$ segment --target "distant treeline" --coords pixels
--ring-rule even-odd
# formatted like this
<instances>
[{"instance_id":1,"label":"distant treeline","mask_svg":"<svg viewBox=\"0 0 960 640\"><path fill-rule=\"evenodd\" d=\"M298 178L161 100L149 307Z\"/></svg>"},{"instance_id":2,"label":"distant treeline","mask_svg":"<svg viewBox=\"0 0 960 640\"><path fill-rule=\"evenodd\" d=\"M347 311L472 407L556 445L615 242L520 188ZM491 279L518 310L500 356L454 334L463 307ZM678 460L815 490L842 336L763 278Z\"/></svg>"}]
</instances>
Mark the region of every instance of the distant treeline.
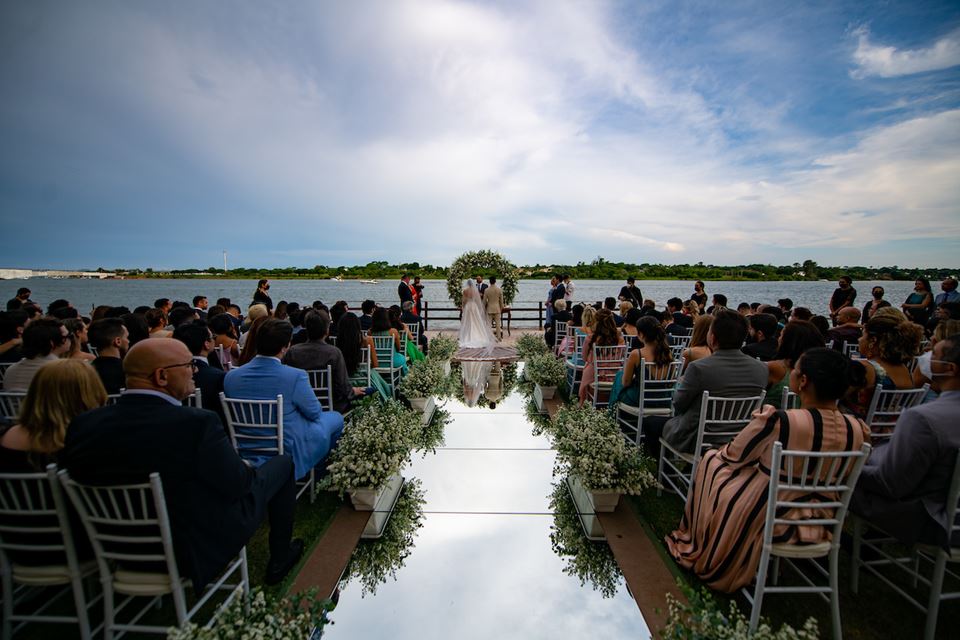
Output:
<instances>
[{"instance_id":1,"label":"distant treeline","mask_svg":"<svg viewBox=\"0 0 960 640\"><path fill-rule=\"evenodd\" d=\"M960 272L958 268L912 268L902 267L822 266L811 260L782 266L759 264L725 266L700 263L694 264L666 265L662 264L611 262L598 258L589 263L579 262L574 265L546 265L538 264L518 267L521 278L546 279L555 274L569 274L573 279L620 280L631 276L641 280L707 280L750 281L835 280L841 275L848 275L854 280L914 280L920 277L938 280ZM291 267L263 269L237 268L226 271L217 268L173 270L115 270L118 275L136 278L200 278L223 277L242 279L264 278L287 279L321 279L339 277L345 279L395 279L406 273L426 279L446 279L448 268L415 262L393 265L383 261L376 261L360 266L328 266L318 265L312 268ZM486 276L499 274L481 273Z\"/></svg>"}]
</instances>

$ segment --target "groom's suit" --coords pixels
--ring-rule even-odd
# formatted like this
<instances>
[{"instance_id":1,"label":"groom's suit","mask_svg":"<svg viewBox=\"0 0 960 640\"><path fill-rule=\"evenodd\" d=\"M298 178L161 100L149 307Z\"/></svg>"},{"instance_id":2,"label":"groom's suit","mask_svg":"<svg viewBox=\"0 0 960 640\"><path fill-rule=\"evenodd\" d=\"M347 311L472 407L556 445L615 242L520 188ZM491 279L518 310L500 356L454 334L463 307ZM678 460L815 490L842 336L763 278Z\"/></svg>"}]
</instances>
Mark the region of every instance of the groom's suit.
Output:
<instances>
[{"instance_id":1,"label":"groom's suit","mask_svg":"<svg viewBox=\"0 0 960 640\"><path fill-rule=\"evenodd\" d=\"M492 322L498 341L502 339L501 316L503 308L505 305L502 290L495 284L491 284L485 290L482 297L485 309L488 316Z\"/></svg>"}]
</instances>

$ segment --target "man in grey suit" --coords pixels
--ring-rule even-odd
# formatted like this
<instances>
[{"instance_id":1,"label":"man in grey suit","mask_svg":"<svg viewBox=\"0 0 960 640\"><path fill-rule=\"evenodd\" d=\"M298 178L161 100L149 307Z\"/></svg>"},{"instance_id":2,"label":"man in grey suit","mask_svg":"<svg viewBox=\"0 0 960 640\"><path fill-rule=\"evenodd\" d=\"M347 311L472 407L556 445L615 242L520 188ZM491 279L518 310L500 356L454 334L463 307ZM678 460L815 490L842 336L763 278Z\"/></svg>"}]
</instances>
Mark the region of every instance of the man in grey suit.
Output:
<instances>
[{"instance_id":1,"label":"man in grey suit","mask_svg":"<svg viewBox=\"0 0 960 640\"><path fill-rule=\"evenodd\" d=\"M932 388L940 393L937 400L904 411L898 420L889 443L876 448L864 467L853 496L850 509L907 544L922 542L947 547L949 525L946 512L946 500L960 445L960 333L935 343L931 360ZM955 536L951 542L955 546L960 545L960 536Z\"/></svg>"},{"instance_id":2,"label":"man in grey suit","mask_svg":"<svg viewBox=\"0 0 960 640\"><path fill-rule=\"evenodd\" d=\"M767 386L768 370L765 364L742 353L740 349L747 334L747 323L744 317L734 311L724 310L716 313L707 337L707 344L714 352L708 357L692 362L685 371L673 398L674 417L649 416L643 419L644 445L649 455L659 458L661 433L666 441L682 452L692 453L695 447L700 414L701 400L704 391L709 391L711 396L726 397L746 397L759 395Z\"/></svg>"}]
</instances>

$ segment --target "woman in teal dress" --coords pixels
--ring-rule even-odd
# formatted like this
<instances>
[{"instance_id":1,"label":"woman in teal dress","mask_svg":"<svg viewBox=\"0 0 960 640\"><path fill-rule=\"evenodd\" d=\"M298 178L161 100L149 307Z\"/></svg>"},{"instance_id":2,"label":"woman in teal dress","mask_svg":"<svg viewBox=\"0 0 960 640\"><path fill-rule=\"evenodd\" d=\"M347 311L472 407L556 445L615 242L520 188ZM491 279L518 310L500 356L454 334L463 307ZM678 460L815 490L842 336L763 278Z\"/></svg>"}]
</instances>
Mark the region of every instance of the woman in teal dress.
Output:
<instances>
[{"instance_id":1,"label":"woman in teal dress","mask_svg":"<svg viewBox=\"0 0 960 640\"><path fill-rule=\"evenodd\" d=\"M615 412L618 402L639 407L640 399L640 385L644 372L639 370L641 362L648 364L652 363L656 365L649 373L656 379L664 379L669 373L670 365L673 360L666 334L661 324L647 315L636 322L638 337L642 344L640 348L632 350L625 363L624 369L617 373L614 380L608 407L611 412ZM651 401L644 406L652 407L658 404L668 407L671 399Z\"/></svg>"},{"instance_id":2,"label":"woman in teal dress","mask_svg":"<svg viewBox=\"0 0 960 640\"><path fill-rule=\"evenodd\" d=\"M341 318L338 324L337 346L343 354L347 372L352 384L367 386L366 372L361 370L362 350L365 346L369 349L370 359L370 384L384 401L392 397L390 386L374 369L377 365L376 353L371 339L362 335L358 316L351 313L345 313Z\"/></svg>"},{"instance_id":3,"label":"woman in teal dress","mask_svg":"<svg viewBox=\"0 0 960 640\"><path fill-rule=\"evenodd\" d=\"M400 368L404 377L408 372L408 367L406 355L405 355L399 332L391 326L387 309L382 307L377 307L373 313L371 323L370 336L392 336L394 341L393 358L393 368Z\"/></svg>"},{"instance_id":4,"label":"woman in teal dress","mask_svg":"<svg viewBox=\"0 0 960 640\"><path fill-rule=\"evenodd\" d=\"M782 330L778 339L778 350L775 359L766 363L768 368L768 381L766 398L769 403L779 407L784 389L789 387L789 380L791 371L801 355L809 349L824 346L824 340L818 329L810 321L797 320L787 323L786 327Z\"/></svg>"},{"instance_id":5,"label":"woman in teal dress","mask_svg":"<svg viewBox=\"0 0 960 640\"><path fill-rule=\"evenodd\" d=\"M402 351L411 364L417 361L421 361L425 360L425 356L418 346L407 326L402 322L401 318L402 310L398 305L392 305L388 311L388 315L391 327L396 330L401 338L401 342L405 346Z\"/></svg>"},{"instance_id":6,"label":"woman in teal dress","mask_svg":"<svg viewBox=\"0 0 960 640\"><path fill-rule=\"evenodd\" d=\"M908 297L905 302L901 307L908 319L917 324L925 326L931 315L934 309L934 298L929 280L925 278L918 278L915 283L915 289Z\"/></svg>"}]
</instances>

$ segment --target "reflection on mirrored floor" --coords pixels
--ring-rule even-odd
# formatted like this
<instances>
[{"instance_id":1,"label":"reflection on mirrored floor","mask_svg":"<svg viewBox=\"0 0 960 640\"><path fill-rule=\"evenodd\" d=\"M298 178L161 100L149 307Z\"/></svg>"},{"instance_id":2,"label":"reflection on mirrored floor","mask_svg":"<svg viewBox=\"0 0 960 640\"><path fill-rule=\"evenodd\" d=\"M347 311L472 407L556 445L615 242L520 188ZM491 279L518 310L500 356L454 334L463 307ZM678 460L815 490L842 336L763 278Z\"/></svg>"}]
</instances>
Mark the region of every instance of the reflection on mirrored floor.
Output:
<instances>
[{"instance_id":1,"label":"reflection on mirrored floor","mask_svg":"<svg viewBox=\"0 0 960 640\"><path fill-rule=\"evenodd\" d=\"M650 633L605 544L590 542L580 536L575 511L567 497L555 490L560 481L552 477L554 454L544 436L531 436L531 426L523 414L524 397L515 392L492 410L484 406L469 407L454 399L445 404L453 421L446 427L445 446L422 458L418 453L402 474L409 480L383 540L361 542L342 585L339 604L331 616L335 623L324 631L329 638L444 638L646 638ZM584 583L579 576L587 572L601 577Z\"/></svg>"}]
</instances>

